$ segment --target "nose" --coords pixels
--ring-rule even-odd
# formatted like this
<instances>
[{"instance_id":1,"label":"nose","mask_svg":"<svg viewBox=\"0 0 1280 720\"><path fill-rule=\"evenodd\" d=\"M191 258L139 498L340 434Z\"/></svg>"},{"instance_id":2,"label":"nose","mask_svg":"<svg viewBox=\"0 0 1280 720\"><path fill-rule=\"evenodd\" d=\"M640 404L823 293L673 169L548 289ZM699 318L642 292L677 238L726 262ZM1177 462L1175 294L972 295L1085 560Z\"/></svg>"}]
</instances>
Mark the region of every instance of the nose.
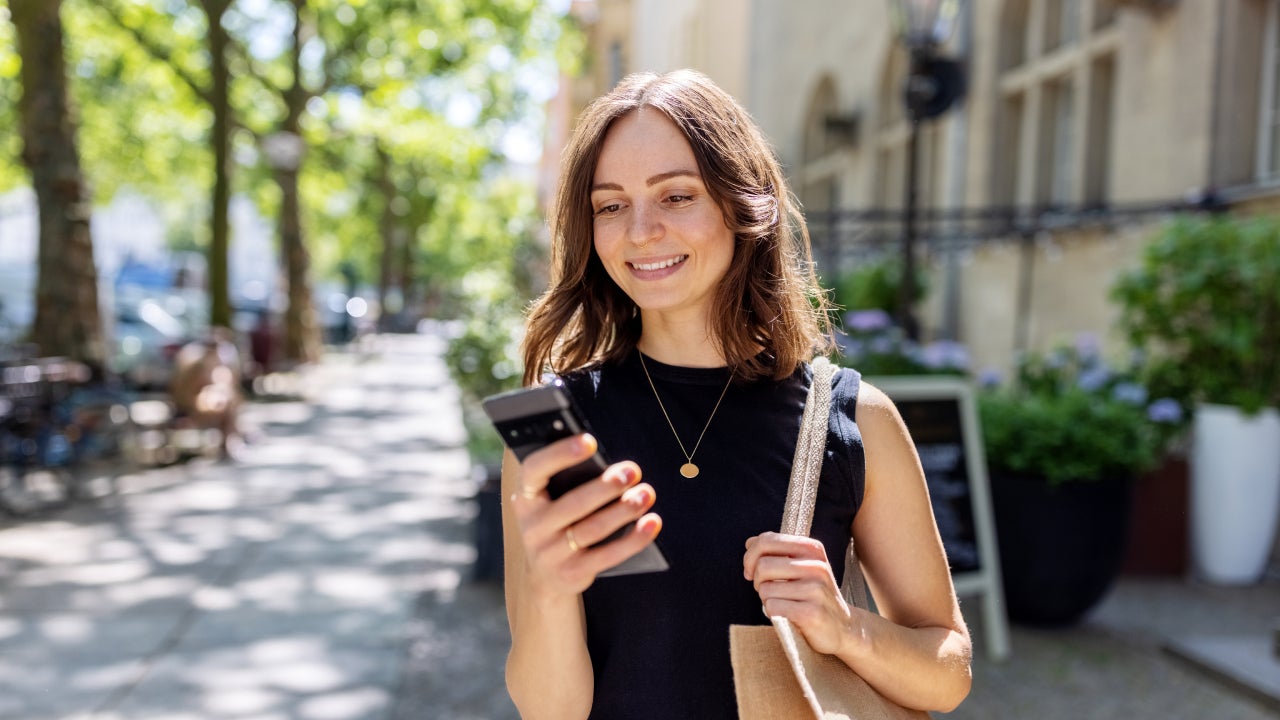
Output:
<instances>
[{"instance_id":1,"label":"nose","mask_svg":"<svg viewBox=\"0 0 1280 720\"><path fill-rule=\"evenodd\" d=\"M649 207L645 204L639 203L633 209L628 229L630 242L642 248L661 236L664 230L656 209Z\"/></svg>"}]
</instances>

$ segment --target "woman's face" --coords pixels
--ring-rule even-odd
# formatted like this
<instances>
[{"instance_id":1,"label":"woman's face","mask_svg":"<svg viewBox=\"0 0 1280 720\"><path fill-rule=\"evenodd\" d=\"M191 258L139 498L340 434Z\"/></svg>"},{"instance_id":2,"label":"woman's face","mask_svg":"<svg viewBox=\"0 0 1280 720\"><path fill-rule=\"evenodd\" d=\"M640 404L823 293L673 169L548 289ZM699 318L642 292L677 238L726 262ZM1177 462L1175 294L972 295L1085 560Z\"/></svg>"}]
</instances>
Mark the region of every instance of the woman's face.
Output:
<instances>
[{"instance_id":1,"label":"woman's face","mask_svg":"<svg viewBox=\"0 0 1280 720\"><path fill-rule=\"evenodd\" d=\"M734 235L727 225L721 208L709 193L701 177L691 147L676 125L661 111L645 108L617 119L606 134L594 175L591 195L595 250L613 281L638 305L643 313L701 314L705 320L708 316L714 292L730 266L734 251Z\"/></svg>"}]
</instances>

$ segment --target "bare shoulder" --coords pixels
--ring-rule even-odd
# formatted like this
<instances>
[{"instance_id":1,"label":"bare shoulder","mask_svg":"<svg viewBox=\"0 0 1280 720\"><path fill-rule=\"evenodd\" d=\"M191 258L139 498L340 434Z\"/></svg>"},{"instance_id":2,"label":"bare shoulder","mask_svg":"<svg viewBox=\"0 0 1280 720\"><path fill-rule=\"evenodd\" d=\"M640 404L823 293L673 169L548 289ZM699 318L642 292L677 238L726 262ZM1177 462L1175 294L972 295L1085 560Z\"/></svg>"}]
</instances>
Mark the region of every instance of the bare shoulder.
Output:
<instances>
[{"instance_id":1,"label":"bare shoulder","mask_svg":"<svg viewBox=\"0 0 1280 720\"><path fill-rule=\"evenodd\" d=\"M901 418L895 405L888 395L872 384L864 380L859 389L857 401L857 421L864 434L868 431L883 433L892 431L903 425Z\"/></svg>"}]
</instances>

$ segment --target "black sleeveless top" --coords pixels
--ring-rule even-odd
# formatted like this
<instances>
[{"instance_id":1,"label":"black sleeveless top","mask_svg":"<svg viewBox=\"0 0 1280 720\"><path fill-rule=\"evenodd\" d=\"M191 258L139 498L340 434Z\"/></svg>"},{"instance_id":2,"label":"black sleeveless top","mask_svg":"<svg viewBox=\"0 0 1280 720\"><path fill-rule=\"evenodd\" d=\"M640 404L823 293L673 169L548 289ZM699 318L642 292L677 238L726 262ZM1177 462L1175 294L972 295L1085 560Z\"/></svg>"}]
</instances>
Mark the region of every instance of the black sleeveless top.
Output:
<instances>
[{"instance_id":1,"label":"black sleeveless top","mask_svg":"<svg viewBox=\"0 0 1280 720\"><path fill-rule=\"evenodd\" d=\"M780 527L803 406L813 373L807 364L782 382L768 380L730 385L693 459L702 472L691 480L677 472L685 460L634 352L622 362L568 374L564 378L609 461L634 460L656 492L655 511L661 515L664 527L656 541L672 565L666 572L597 579L584 593L588 644L595 680L591 719L634 719L737 718L729 651L729 624L768 624L758 594L742 574L746 539ZM854 421L860 379L857 371L842 369L835 378L827 444L811 535L823 542L839 584L852 520L863 497L864 459L860 433ZM644 361L682 443L691 451L728 379L728 368L706 369L668 366L646 357Z\"/></svg>"}]
</instances>

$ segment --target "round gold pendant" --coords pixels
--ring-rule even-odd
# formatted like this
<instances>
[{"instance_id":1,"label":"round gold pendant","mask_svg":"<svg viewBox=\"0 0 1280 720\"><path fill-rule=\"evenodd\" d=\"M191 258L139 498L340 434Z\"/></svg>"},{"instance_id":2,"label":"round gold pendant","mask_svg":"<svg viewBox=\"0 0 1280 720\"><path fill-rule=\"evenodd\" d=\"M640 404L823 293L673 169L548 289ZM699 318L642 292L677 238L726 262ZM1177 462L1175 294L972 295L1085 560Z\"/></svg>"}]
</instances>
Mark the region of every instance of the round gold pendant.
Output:
<instances>
[{"instance_id":1,"label":"round gold pendant","mask_svg":"<svg viewBox=\"0 0 1280 720\"><path fill-rule=\"evenodd\" d=\"M699 469L697 465L693 464L692 462L688 462L680 467L680 473L683 477L691 479L697 477L699 473Z\"/></svg>"}]
</instances>

